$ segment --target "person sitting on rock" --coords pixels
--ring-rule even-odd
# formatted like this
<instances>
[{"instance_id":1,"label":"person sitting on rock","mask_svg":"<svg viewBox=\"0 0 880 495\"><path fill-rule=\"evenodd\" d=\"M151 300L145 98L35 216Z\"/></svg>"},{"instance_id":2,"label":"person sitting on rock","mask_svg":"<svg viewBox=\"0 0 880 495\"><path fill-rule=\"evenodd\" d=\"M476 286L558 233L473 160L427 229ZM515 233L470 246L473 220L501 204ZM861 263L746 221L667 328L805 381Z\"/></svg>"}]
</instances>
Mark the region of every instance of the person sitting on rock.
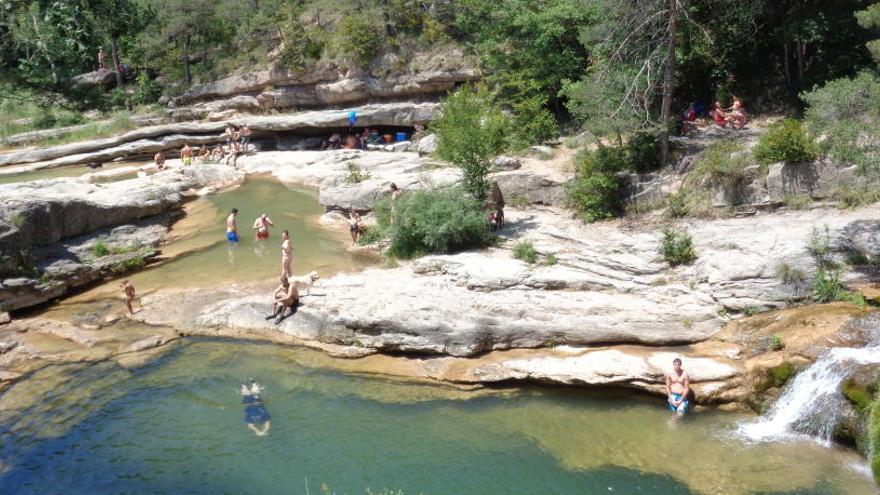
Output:
<instances>
[{"instance_id":1,"label":"person sitting on rock","mask_svg":"<svg viewBox=\"0 0 880 495\"><path fill-rule=\"evenodd\" d=\"M162 151L158 151L154 156L154 160L156 164L159 171L165 170L166 169L165 162L166 159L164 154Z\"/></svg>"},{"instance_id":2,"label":"person sitting on rock","mask_svg":"<svg viewBox=\"0 0 880 495\"><path fill-rule=\"evenodd\" d=\"M743 103L738 97L734 96L733 99L733 103L730 109L731 113L727 115L727 119L731 124L731 128L737 130L742 130L745 126L747 122L747 118Z\"/></svg>"},{"instance_id":3,"label":"person sitting on rock","mask_svg":"<svg viewBox=\"0 0 880 495\"><path fill-rule=\"evenodd\" d=\"M358 140L354 134L348 134L345 138L345 143L343 146L344 149L356 149L358 145Z\"/></svg>"},{"instance_id":4,"label":"person sitting on rock","mask_svg":"<svg viewBox=\"0 0 880 495\"><path fill-rule=\"evenodd\" d=\"M218 144L213 150L211 154L212 160L213 162L218 163L222 160L225 154L224 149L222 144Z\"/></svg>"},{"instance_id":5,"label":"person sitting on rock","mask_svg":"<svg viewBox=\"0 0 880 495\"><path fill-rule=\"evenodd\" d=\"M280 286L276 288L273 294L272 313L265 317L267 320L275 318L274 324L279 324L286 318L294 314L299 303L299 295L295 284L291 284L287 276L282 275L280 279ZM290 308L290 313L285 316L285 311Z\"/></svg>"},{"instance_id":6,"label":"person sitting on rock","mask_svg":"<svg viewBox=\"0 0 880 495\"><path fill-rule=\"evenodd\" d=\"M710 117L713 119L714 123L723 128L727 126L728 122L728 116L725 112L720 101L716 101L713 110L709 112Z\"/></svg>"},{"instance_id":7,"label":"person sitting on rock","mask_svg":"<svg viewBox=\"0 0 880 495\"><path fill-rule=\"evenodd\" d=\"M689 380L689 374L682 369L682 360L676 357L673 361L673 371L666 375L666 386L669 411L675 412L678 416L682 416L688 411L689 403L688 396L691 390Z\"/></svg>"},{"instance_id":8,"label":"person sitting on rock","mask_svg":"<svg viewBox=\"0 0 880 495\"><path fill-rule=\"evenodd\" d=\"M237 159L242 153L241 146L239 142L233 141L230 147L229 155L226 159L226 164L229 165L230 158L232 160L232 164L233 168L237 169Z\"/></svg>"},{"instance_id":9,"label":"person sitting on rock","mask_svg":"<svg viewBox=\"0 0 880 495\"><path fill-rule=\"evenodd\" d=\"M204 144L200 146L198 157L199 162L203 164L207 163L207 161L209 157L209 153L210 153L207 147Z\"/></svg>"},{"instance_id":10,"label":"person sitting on rock","mask_svg":"<svg viewBox=\"0 0 880 495\"><path fill-rule=\"evenodd\" d=\"M340 148L341 144L341 139L339 133L333 133L327 140L323 141L321 146L321 150L336 150Z\"/></svg>"}]
</instances>

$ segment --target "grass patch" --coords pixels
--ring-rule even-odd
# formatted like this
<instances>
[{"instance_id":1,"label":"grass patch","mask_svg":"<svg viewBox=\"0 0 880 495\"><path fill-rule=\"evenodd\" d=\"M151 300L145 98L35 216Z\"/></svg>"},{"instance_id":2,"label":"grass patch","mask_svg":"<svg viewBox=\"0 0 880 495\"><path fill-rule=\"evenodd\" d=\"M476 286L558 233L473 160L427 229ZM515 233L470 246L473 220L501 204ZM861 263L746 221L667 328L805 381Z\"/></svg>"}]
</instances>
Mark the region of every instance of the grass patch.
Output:
<instances>
[{"instance_id":1,"label":"grass patch","mask_svg":"<svg viewBox=\"0 0 880 495\"><path fill-rule=\"evenodd\" d=\"M516 244L513 249L513 254L514 258L521 260L529 264L535 264L538 260L538 254L531 242L527 241L523 241Z\"/></svg>"},{"instance_id":2,"label":"grass patch","mask_svg":"<svg viewBox=\"0 0 880 495\"><path fill-rule=\"evenodd\" d=\"M785 346L783 341L779 335L775 334L770 334L767 338L767 344L769 349L773 351L778 351L783 350Z\"/></svg>"},{"instance_id":3,"label":"grass patch","mask_svg":"<svg viewBox=\"0 0 880 495\"><path fill-rule=\"evenodd\" d=\"M344 178L344 182L348 184L354 184L362 182L370 178L371 177L370 173L362 170L356 165L350 162L347 164L348 172Z\"/></svg>"},{"instance_id":4,"label":"grass patch","mask_svg":"<svg viewBox=\"0 0 880 495\"><path fill-rule=\"evenodd\" d=\"M131 253L139 250L143 246L137 245L128 245L108 244L103 241L97 241L90 250L95 257L101 257L111 255L117 255Z\"/></svg>"},{"instance_id":5,"label":"grass patch","mask_svg":"<svg viewBox=\"0 0 880 495\"><path fill-rule=\"evenodd\" d=\"M785 284L793 288L794 292L799 295L803 293L808 286L809 280L804 270L797 268L785 262L783 262L776 266L776 276Z\"/></svg>"},{"instance_id":6,"label":"grass patch","mask_svg":"<svg viewBox=\"0 0 880 495\"><path fill-rule=\"evenodd\" d=\"M801 210L807 207L812 203L812 199L807 195L784 195L782 201L785 207L794 210Z\"/></svg>"},{"instance_id":7,"label":"grass patch","mask_svg":"<svg viewBox=\"0 0 880 495\"><path fill-rule=\"evenodd\" d=\"M526 209L532 206L532 202L527 196L523 195L515 195L509 200L508 204L512 207L516 209Z\"/></svg>"},{"instance_id":8,"label":"grass patch","mask_svg":"<svg viewBox=\"0 0 880 495\"><path fill-rule=\"evenodd\" d=\"M558 264L558 260L556 256L553 253L546 255L543 261L543 264L547 266L552 266Z\"/></svg>"},{"instance_id":9,"label":"grass patch","mask_svg":"<svg viewBox=\"0 0 880 495\"><path fill-rule=\"evenodd\" d=\"M123 261L113 264L110 268L111 273L117 275L122 274L140 269L145 266L145 259L138 257Z\"/></svg>"},{"instance_id":10,"label":"grass patch","mask_svg":"<svg viewBox=\"0 0 880 495\"><path fill-rule=\"evenodd\" d=\"M690 234L686 231L681 231L671 228L667 228L663 230L663 236L661 240L660 253L665 261L672 266L676 266L684 264L691 264L697 257L696 253L693 247L692 238Z\"/></svg>"},{"instance_id":11,"label":"grass patch","mask_svg":"<svg viewBox=\"0 0 880 495\"><path fill-rule=\"evenodd\" d=\"M843 209L855 208L880 201L880 188L870 186L862 184L854 187L842 186L837 189L833 196L837 201L838 208Z\"/></svg>"}]
</instances>

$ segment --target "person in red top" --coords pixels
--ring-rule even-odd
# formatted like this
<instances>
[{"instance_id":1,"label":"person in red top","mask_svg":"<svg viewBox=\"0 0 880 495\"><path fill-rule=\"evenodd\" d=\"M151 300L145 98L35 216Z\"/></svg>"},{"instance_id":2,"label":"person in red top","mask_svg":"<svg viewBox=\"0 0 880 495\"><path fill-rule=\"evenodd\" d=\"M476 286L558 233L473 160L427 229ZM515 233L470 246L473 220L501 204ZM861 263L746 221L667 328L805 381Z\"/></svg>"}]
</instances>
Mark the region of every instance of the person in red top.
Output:
<instances>
[{"instance_id":1,"label":"person in red top","mask_svg":"<svg viewBox=\"0 0 880 495\"><path fill-rule=\"evenodd\" d=\"M721 127L726 127L728 122L728 117L723 108L720 101L716 101L713 110L709 113L715 123Z\"/></svg>"}]
</instances>

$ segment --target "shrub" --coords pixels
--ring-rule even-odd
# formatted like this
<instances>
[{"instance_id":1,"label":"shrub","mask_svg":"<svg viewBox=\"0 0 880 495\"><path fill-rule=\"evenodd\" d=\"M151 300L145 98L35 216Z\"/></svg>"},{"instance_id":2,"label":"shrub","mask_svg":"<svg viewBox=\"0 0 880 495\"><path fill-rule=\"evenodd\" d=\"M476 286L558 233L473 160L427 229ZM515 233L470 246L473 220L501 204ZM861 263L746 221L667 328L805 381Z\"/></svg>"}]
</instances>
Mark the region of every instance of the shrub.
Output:
<instances>
[{"instance_id":1,"label":"shrub","mask_svg":"<svg viewBox=\"0 0 880 495\"><path fill-rule=\"evenodd\" d=\"M134 98L135 103L141 105L155 103L161 95L162 89L161 85L152 80L145 71L141 71L136 78L137 88Z\"/></svg>"},{"instance_id":2,"label":"shrub","mask_svg":"<svg viewBox=\"0 0 880 495\"><path fill-rule=\"evenodd\" d=\"M835 191L834 196L838 203L838 207L842 209L855 208L880 201L880 191L876 187L872 187L865 184L860 184L854 187L846 186L841 186Z\"/></svg>"},{"instance_id":3,"label":"shrub","mask_svg":"<svg viewBox=\"0 0 880 495\"><path fill-rule=\"evenodd\" d=\"M106 256L110 254L110 250L108 246L102 241L98 241L92 246L91 250L94 256L99 257Z\"/></svg>"},{"instance_id":4,"label":"shrub","mask_svg":"<svg viewBox=\"0 0 880 495\"><path fill-rule=\"evenodd\" d=\"M701 175L707 175L714 183L726 186L735 186L747 176L746 168L751 164L747 153L743 151L742 144L732 140L724 140L715 143L706 148L700 156L695 166Z\"/></svg>"},{"instance_id":5,"label":"shrub","mask_svg":"<svg viewBox=\"0 0 880 495\"><path fill-rule=\"evenodd\" d=\"M114 274L120 274L139 269L145 266L145 262L143 258L138 257L116 263L110 267L110 271Z\"/></svg>"},{"instance_id":6,"label":"shrub","mask_svg":"<svg viewBox=\"0 0 880 495\"><path fill-rule=\"evenodd\" d=\"M787 263L783 262L776 267L776 275L783 283L793 288L796 294L802 294L807 286L808 279L806 273L801 269L794 267Z\"/></svg>"},{"instance_id":7,"label":"shrub","mask_svg":"<svg viewBox=\"0 0 880 495\"><path fill-rule=\"evenodd\" d=\"M359 245L366 245L378 242L384 239L385 237L383 230L377 226L368 226L363 229L358 237L358 241L357 241Z\"/></svg>"},{"instance_id":8,"label":"shrub","mask_svg":"<svg viewBox=\"0 0 880 495\"><path fill-rule=\"evenodd\" d=\"M784 348L784 344L780 336L776 334L770 334L767 338L767 344L769 349L773 351L779 351Z\"/></svg>"},{"instance_id":9,"label":"shrub","mask_svg":"<svg viewBox=\"0 0 880 495\"><path fill-rule=\"evenodd\" d=\"M660 158L660 147L657 133L644 130L636 132L632 135L626 144L626 160L627 168L639 173L643 173L656 170L661 167Z\"/></svg>"},{"instance_id":10,"label":"shrub","mask_svg":"<svg viewBox=\"0 0 880 495\"><path fill-rule=\"evenodd\" d=\"M383 30L380 22L364 12L349 13L340 20L336 31L339 38L339 47L343 54L350 54L355 61L362 65L368 65L378 53L383 39Z\"/></svg>"},{"instance_id":11,"label":"shrub","mask_svg":"<svg viewBox=\"0 0 880 495\"><path fill-rule=\"evenodd\" d=\"M671 266L675 266L692 263L697 257L692 244L692 238L690 234L685 231L680 232L672 228L667 228L663 230L663 237L661 241L660 253L663 257Z\"/></svg>"},{"instance_id":12,"label":"shrub","mask_svg":"<svg viewBox=\"0 0 880 495\"><path fill-rule=\"evenodd\" d=\"M389 252L393 257L408 258L429 253L443 253L470 248L488 246L492 240L488 219L480 207L480 203L468 195L460 188L423 191L419 190L409 192L395 200L394 224L391 224L391 203L387 199L377 203L375 208L379 221L380 227L387 231L391 242Z\"/></svg>"},{"instance_id":13,"label":"shrub","mask_svg":"<svg viewBox=\"0 0 880 495\"><path fill-rule=\"evenodd\" d=\"M839 272L835 270L818 269L814 277L812 288L812 297L814 301L821 303L826 303L836 301L847 300L850 294L839 280Z\"/></svg>"},{"instance_id":14,"label":"shrub","mask_svg":"<svg viewBox=\"0 0 880 495\"><path fill-rule=\"evenodd\" d=\"M842 78L828 82L822 87L801 94L800 98L806 103L805 121L814 134L827 136L820 145L838 163L857 163L862 171L878 170L878 159L877 140L880 135L880 79L875 74L865 71L852 78Z\"/></svg>"},{"instance_id":15,"label":"shrub","mask_svg":"<svg viewBox=\"0 0 880 495\"><path fill-rule=\"evenodd\" d=\"M784 119L773 124L766 133L761 136L753 152L758 161L765 164L780 162L790 163L788 164L812 161L817 157L817 147L812 139L804 129L800 121L792 119Z\"/></svg>"},{"instance_id":16,"label":"shrub","mask_svg":"<svg viewBox=\"0 0 880 495\"><path fill-rule=\"evenodd\" d=\"M371 176L369 172L362 171L358 166L350 162L347 165L348 170L348 174L344 178L344 182L350 184L354 184L359 183L370 178Z\"/></svg>"},{"instance_id":17,"label":"shrub","mask_svg":"<svg viewBox=\"0 0 880 495\"><path fill-rule=\"evenodd\" d=\"M832 259L833 250L831 244L831 236L827 225L824 225L824 232L815 227L812 228L811 235L807 249L820 269L833 269L837 267L837 263Z\"/></svg>"},{"instance_id":18,"label":"shrub","mask_svg":"<svg viewBox=\"0 0 880 495\"><path fill-rule=\"evenodd\" d=\"M509 200L508 205L516 209L526 209L532 206L532 202L528 196L522 195L515 195Z\"/></svg>"},{"instance_id":19,"label":"shrub","mask_svg":"<svg viewBox=\"0 0 880 495\"><path fill-rule=\"evenodd\" d=\"M511 105L513 116L510 132L510 147L514 150L522 150L533 144L542 143L557 137L559 129L554 115L545 108L546 97L536 96L516 102Z\"/></svg>"},{"instance_id":20,"label":"shrub","mask_svg":"<svg viewBox=\"0 0 880 495\"><path fill-rule=\"evenodd\" d=\"M686 216L688 212L686 195L684 191L682 190L672 194L667 197L667 213L670 218L680 218Z\"/></svg>"},{"instance_id":21,"label":"shrub","mask_svg":"<svg viewBox=\"0 0 880 495\"><path fill-rule=\"evenodd\" d=\"M605 173L593 173L586 167L580 165L576 171L574 180L569 183L567 191L569 205L579 212L584 221L589 222L611 218L620 212L621 204L619 189L618 179L613 175Z\"/></svg>"},{"instance_id":22,"label":"shrub","mask_svg":"<svg viewBox=\"0 0 880 495\"><path fill-rule=\"evenodd\" d=\"M432 126L438 137L437 153L443 159L451 162L462 169L465 189L480 201L484 201L490 188L486 177L491 166L490 159L502 151L506 144L505 137L509 124L507 117L497 108L488 103L489 97L485 90L476 91L471 87L465 86L448 97L444 102L441 114Z\"/></svg>"},{"instance_id":23,"label":"shrub","mask_svg":"<svg viewBox=\"0 0 880 495\"><path fill-rule=\"evenodd\" d=\"M552 266L558 264L558 260L556 256L553 254L549 254L545 256L544 260L544 264L547 266Z\"/></svg>"},{"instance_id":24,"label":"shrub","mask_svg":"<svg viewBox=\"0 0 880 495\"><path fill-rule=\"evenodd\" d=\"M868 453L869 459L876 483L880 485L880 393L878 393L875 398L871 407L868 419Z\"/></svg>"},{"instance_id":25,"label":"shrub","mask_svg":"<svg viewBox=\"0 0 880 495\"><path fill-rule=\"evenodd\" d=\"M524 261L530 264L537 263L538 255L532 243L528 241L523 241L516 244L513 249L513 254L514 258Z\"/></svg>"},{"instance_id":26,"label":"shrub","mask_svg":"<svg viewBox=\"0 0 880 495\"><path fill-rule=\"evenodd\" d=\"M809 195L788 195L784 195L782 201L785 206L793 210L800 210L806 208L812 201Z\"/></svg>"}]
</instances>

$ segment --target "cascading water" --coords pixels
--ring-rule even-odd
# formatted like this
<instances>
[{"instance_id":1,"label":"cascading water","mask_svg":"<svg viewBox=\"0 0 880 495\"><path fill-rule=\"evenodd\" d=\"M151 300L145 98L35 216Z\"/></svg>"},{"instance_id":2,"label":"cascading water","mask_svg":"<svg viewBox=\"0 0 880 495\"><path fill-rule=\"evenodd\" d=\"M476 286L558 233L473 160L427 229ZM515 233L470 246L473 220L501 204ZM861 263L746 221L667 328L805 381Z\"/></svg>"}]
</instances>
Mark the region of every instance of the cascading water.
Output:
<instances>
[{"instance_id":1,"label":"cascading water","mask_svg":"<svg viewBox=\"0 0 880 495\"><path fill-rule=\"evenodd\" d=\"M880 346L876 342L866 347L858 348L833 348L821 356L815 363L799 374L795 378L786 388L771 410L762 418L742 425L738 430L747 438L758 441L777 439L797 434L813 435L823 442L830 443L834 429L842 413L845 399L840 392L842 383L859 365L880 363Z\"/></svg>"}]
</instances>

